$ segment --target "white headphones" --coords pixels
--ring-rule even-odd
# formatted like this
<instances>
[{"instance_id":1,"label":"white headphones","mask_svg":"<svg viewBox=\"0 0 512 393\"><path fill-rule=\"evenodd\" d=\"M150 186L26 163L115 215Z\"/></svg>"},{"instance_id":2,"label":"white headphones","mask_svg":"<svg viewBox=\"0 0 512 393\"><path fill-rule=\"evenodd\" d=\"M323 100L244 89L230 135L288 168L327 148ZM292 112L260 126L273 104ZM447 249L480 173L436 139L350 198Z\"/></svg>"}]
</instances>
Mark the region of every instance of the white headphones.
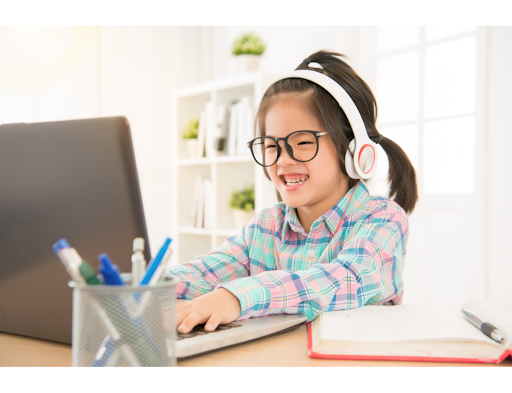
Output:
<instances>
[{"instance_id":1,"label":"white headphones","mask_svg":"<svg viewBox=\"0 0 512 393\"><path fill-rule=\"evenodd\" d=\"M370 179L377 171L378 161L377 144L372 141L368 135L361 116L355 104L347 92L335 81L322 73L311 70L297 70L280 79L297 78L305 79L313 82L322 87L333 96L346 115L354 134L354 138L350 143L345 156L346 168L348 175L353 179ZM317 63L311 63L312 65Z\"/></svg>"}]
</instances>

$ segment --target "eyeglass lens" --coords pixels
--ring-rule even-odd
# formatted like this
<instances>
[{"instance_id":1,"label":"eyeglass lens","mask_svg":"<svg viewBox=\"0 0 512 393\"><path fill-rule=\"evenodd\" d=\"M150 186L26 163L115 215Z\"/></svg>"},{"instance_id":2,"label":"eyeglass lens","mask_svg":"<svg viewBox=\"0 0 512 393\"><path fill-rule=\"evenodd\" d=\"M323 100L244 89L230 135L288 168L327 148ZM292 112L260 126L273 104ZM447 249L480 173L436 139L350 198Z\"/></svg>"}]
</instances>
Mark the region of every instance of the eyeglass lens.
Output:
<instances>
[{"instance_id":1,"label":"eyeglass lens","mask_svg":"<svg viewBox=\"0 0 512 393\"><path fill-rule=\"evenodd\" d=\"M309 132L296 132L291 134L288 139L288 143L292 149L292 158L298 161L302 161L304 162L313 159L317 151L317 144L315 136ZM260 137L255 140L252 145L252 152L258 164L265 166L273 165L277 160L277 148L274 140L269 137Z\"/></svg>"}]
</instances>

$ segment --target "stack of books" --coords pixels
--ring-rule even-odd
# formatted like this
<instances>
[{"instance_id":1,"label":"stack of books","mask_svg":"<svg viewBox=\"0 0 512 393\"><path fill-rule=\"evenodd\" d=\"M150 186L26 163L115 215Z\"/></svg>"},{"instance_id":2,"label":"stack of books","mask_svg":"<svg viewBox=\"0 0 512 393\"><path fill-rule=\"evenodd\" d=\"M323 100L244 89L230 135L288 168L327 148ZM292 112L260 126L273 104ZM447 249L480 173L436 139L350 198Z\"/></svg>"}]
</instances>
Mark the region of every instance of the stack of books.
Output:
<instances>
[{"instance_id":1,"label":"stack of books","mask_svg":"<svg viewBox=\"0 0 512 393\"><path fill-rule=\"evenodd\" d=\"M199 121L197 157L213 157L221 155L237 156L250 155L250 151L247 147L247 142L254 138L254 99L248 96L231 102L228 106L220 103L215 109L211 100L205 104L205 108L201 111Z\"/></svg>"},{"instance_id":2,"label":"stack of books","mask_svg":"<svg viewBox=\"0 0 512 393\"><path fill-rule=\"evenodd\" d=\"M193 227L202 228L212 228L212 208L211 204L206 202L212 200L212 186L211 179L198 176L196 179L190 214L190 218L189 225Z\"/></svg>"}]
</instances>

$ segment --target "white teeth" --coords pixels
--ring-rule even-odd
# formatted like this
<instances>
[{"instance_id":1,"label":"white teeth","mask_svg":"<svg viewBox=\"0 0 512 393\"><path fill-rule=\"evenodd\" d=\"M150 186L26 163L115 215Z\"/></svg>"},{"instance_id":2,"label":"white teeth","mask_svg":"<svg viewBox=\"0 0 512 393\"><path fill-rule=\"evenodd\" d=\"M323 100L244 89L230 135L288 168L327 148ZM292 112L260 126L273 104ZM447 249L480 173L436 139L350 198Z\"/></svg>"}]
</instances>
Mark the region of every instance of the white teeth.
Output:
<instances>
[{"instance_id":1,"label":"white teeth","mask_svg":"<svg viewBox=\"0 0 512 393\"><path fill-rule=\"evenodd\" d=\"M308 178L304 178L302 179L301 179L293 181L286 181L285 179L285 183L288 185L296 185L304 183L307 179Z\"/></svg>"}]
</instances>

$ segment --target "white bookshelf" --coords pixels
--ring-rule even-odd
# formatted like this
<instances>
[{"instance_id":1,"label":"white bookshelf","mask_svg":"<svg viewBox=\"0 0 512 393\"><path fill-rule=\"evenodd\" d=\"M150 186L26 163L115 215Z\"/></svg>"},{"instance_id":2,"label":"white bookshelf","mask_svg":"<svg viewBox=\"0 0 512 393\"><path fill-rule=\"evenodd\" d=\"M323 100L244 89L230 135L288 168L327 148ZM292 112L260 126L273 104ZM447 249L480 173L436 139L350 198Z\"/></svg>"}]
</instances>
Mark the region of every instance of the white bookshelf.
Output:
<instances>
[{"instance_id":1,"label":"white bookshelf","mask_svg":"<svg viewBox=\"0 0 512 393\"><path fill-rule=\"evenodd\" d=\"M172 226L173 252L172 261L174 265L191 260L197 255L206 253L219 246L227 238L239 232L241 228L235 228L233 215L228 203L232 192L254 184L255 192L255 211L274 205L277 201L274 186L265 178L262 167L255 163L247 148L247 155L233 156L222 155L214 157L188 158L184 140L181 135L187 122L192 118L198 118L207 101L212 101L214 109L221 104L227 105L234 100L246 96L254 97L255 114L265 90L282 75L263 72L254 72L218 80L214 80L174 90L171 99L172 132L171 136L172 166ZM212 190L211 199L207 202L213 213L211 228L201 228L189 226L190 213L197 176L210 178L212 182Z\"/></svg>"}]
</instances>

